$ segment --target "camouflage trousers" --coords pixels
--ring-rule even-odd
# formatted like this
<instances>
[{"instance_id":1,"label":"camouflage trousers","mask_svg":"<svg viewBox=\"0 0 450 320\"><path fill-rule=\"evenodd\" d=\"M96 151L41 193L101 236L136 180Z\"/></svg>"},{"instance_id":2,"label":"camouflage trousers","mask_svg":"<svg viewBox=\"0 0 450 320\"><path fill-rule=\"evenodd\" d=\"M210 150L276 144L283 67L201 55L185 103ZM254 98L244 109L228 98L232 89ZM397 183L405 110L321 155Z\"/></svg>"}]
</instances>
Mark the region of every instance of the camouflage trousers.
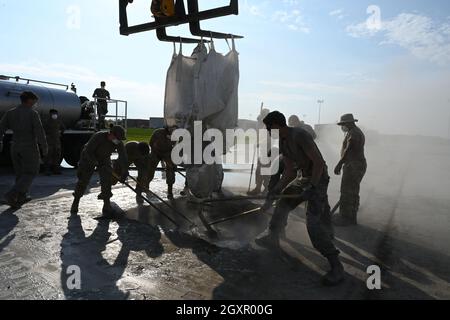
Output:
<instances>
[{"instance_id":1,"label":"camouflage trousers","mask_svg":"<svg viewBox=\"0 0 450 320\"><path fill-rule=\"evenodd\" d=\"M307 202L306 225L310 239L313 245L322 255L326 257L340 254L332 242L333 230L327 192L330 179L328 174L324 174L321 179L319 184L315 189L312 198ZM303 186L310 181L306 178L297 179L283 191L282 195L299 195L299 197L294 199L282 199L278 201L274 214L270 223L270 231L275 234L279 235L285 228L287 224L289 213L304 201L300 196L303 191Z\"/></svg>"},{"instance_id":2,"label":"camouflage trousers","mask_svg":"<svg viewBox=\"0 0 450 320\"><path fill-rule=\"evenodd\" d=\"M13 164L14 169L16 176L15 184L10 192L15 192L19 193L24 194L28 193L34 179L39 172L40 164L40 155L39 150L37 145L18 146L12 145L11 152L11 157Z\"/></svg>"},{"instance_id":3,"label":"camouflage trousers","mask_svg":"<svg viewBox=\"0 0 450 320\"><path fill-rule=\"evenodd\" d=\"M111 191L112 183L112 165L110 159L105 159L104 161L97 163L93 162L82 157L80 160L79 165L77 171L78 182L75 188L74 197L81 198L84 194L89 184L92 176L97 168L99 173L100 179L102 199L105 200L109 200L113 195Z\"/></svg>"},{"instance_id":4,"label":"camouflage trousers","mask_svg":"<svg viewBox=\"0 0 450 320\"><path fill-rule=\"evenodd\" d=\"M269 175L262 175L262 169L265 168L270 168L270 163L267 167L267 165L262 165L262 164L258 159L258 162L255 174L255 179L256 187L259 188L264 187L264 190L268 190L268 187L270 182L271 176Z\"/></svg>"},{"instance_id":5,"label":"camouflage trousers","mask_svg":"<svg viewBox=\"0 0 450 320\"><path fill-rule=\"evenodd\" d=\"M155 172L157 168L159 163L161 162L166 171L166 184L172 186L175 182L175 174L176 166L172 161L170 153L164 154L159 154L153 151L150 155L148 175L144 178L148 181L147 185L153 180Z\"/></svg>"},{"instance_id":6,"label":"camouflage trousers","mask_svg":"<svg viewBox=\"0 0 450 320\"><path fill-rule=\"evenodd\" d=\"M363 178L365 174L367 169L367 165L366 161L352 161L344 164L343 169L343 173L341 185L340 210L340 214L344 217L352 220L356 220L360 204L360 185Z\"/></svg>"},{"instance_id":7,"label":"camouflage trousers","mask_svg":"<svg viewBox=\"0 0 450 320\"><path fill-rule=\"evenodd\" d=\"M44 160L44 164L48 167L53 167L57 166L58 168L61 163L61 155L62 151L61 149L61 145L55 144L49 144L48 147L48 153Z\"/></svg>"}]
</instances>

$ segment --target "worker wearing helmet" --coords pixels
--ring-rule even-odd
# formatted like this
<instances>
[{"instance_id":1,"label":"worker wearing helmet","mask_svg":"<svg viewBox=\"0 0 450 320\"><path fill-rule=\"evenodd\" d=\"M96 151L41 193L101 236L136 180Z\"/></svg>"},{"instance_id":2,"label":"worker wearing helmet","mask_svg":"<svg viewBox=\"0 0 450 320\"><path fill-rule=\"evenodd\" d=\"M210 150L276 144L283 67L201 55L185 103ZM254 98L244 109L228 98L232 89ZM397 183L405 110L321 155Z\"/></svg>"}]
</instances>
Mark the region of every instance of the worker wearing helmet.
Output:
<instances>
[{"instance_id":1,"label":"worker wearing helmet","mask_svg":"<svg viewBox=\"0 0 450 320\"><path fill-rule=\"evenodd\" d=\"M74 200L71 209L71 214L75 215L78 213L79 201L84 194L89 184L91 178L97 167L100 176L101 192L104 203L102 212L105 217L113 217L113 211L110 204L112 179L112 167L111 156L113 152L117 151L119 155L118 162L121 169L120 181L125 181L128 176L128 160L123 141L126 140L125 130L120 126L112 126L110 132L99 132L92 136L88 143L84 147L80 159L77 172L78 181L74 193Z\"/></svg>"},{"instance_id":2,"label":"worker wearing helmet","mask_svg":"<svg viewBox=\"0 0 450 320\"><path fill-rule=\"evenodd\" d=\"M60 175L61 173L60 162L61 164L61 134L65 129L64 125L59 117L58 111L54 109L49 111L49 115L44 123L44 127L49 150L47 156L44 160L46 174L49 175L53 174Z\"/></svg>"},{"instance_id":3,"label":"worker wearing helmet","mask_svg":"<svg viewBox=\"0 0 450 320\"><path fill-rule=\"evenodd\" d=\"M169 199L173 199L173 185L175 182L175 174L176 166L173 162L171 156L172 151L174 144L171 140L171 129L167 128L163 128L155 130L151 138L150 143L151 152L148 164L149 168L149 174L147 178L148 184L153 180L155 172L159 163L162 162L165 168L166 172L166 182L168 186L168 190L167 194Z\"/></svg>"},{"instance_id":4,"label":"worker wearing helmet","mask_svg":"<svg viewBox=\"0 0 450 320\"><path fill-rule=\"evenodd\" d=\"M135 200L139 203L142 203L142 199L140 196L142 192L148 189L149 183L148 179L150 166L149 167L150 159L150 148L148 143L144 142L139 142L131 141L125 144L125 149L127 154L128 162L128 167L133 164L136 168L138 173L136 191L137 195ZM120 163L117 161L113 161L113 165L114 171L118 177L120 175ZM113 175L113 184L116 184L118 181Z\"/></svg>"}]
</instances>

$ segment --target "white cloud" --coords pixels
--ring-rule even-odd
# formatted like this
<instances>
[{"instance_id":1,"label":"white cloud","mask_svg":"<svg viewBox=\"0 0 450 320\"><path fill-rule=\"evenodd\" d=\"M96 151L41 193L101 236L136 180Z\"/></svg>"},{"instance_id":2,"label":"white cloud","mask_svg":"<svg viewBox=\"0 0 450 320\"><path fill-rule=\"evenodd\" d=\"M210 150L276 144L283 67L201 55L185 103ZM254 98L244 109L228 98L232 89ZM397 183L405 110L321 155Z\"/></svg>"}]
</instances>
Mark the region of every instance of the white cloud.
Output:
<instances>
[{"instance_id":1,"label":"white cloud","mask_svg":"<svg viewBox=\"0 0 450 320\"><path fill-rule=\"evenodd\" d=\"M254 1L246 0L241 6L243 12L247 12L250 15L264 20L273 22L279 25L282 25L288 29L295 32L301 32L306 34L310 33L311 30L304 20L301 9L299 0L283 0L281 4L279 0ZM273 10L274 6L279 9L274 12Z\"/></svg>"},{"instance_id":2,"label":"white cloud","mask_svg":"<svg viewBox=\"0 0 450 320\"><path fill-rule=\"evenodd\" d=\"M394 44L406 49L417 58L444 65L450 64L450 23L446 22L440 24L429 17L423 15L406 13L403 13L392 19L381 22L380 28L371 28L369 24L365 22L348 26L347 31L349 35L356 38L371 37L378 35L383 37L382 44Z\"/></svg>"},{"instance_id":3,"label":"white cloud","mask_svg":"<svg viewBox=\"0 0 450 320\"><path fill-rule=\"evenodd\" d=\"M338 16L342 14L343 13L343 9L336 9L338 10L334 10L330 12L329 13L330 16Z\"/></svg>"},{"instance_id":4,"label":"white cloud","mask_svg":"<svg viewBox=\"0 0 450 320\"><path fill-rule=\"evenodd\" d=\"M289 29L293 31L303 32L301 33L309 34L311 30L306 24L300 10L296 9L291 11L287 10L279 10L275 12L272 16L272 21L278 23L283 24Z\"/></svg>"}]
</instances>

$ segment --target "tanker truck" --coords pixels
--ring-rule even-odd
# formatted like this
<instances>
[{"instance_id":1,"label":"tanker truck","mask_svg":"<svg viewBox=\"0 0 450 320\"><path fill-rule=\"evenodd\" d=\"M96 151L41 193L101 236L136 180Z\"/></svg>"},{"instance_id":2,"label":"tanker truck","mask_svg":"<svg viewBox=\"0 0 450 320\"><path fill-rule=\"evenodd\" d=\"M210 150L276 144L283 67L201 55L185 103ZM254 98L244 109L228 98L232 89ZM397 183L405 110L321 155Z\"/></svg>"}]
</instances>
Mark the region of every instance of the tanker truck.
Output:
<instances>
[{"instance_id":1,"label":"tanker truck","mask_svg":"<svg viewBox=\"0 0 450 320\"><path fill-rule=\"evenodd\" d=\"M51 109L57 110L66 128L62 136L62 157L68 165L76 167L83 147L96 131L96 101L90 101L85 97L79 97L75 92L76 90L73 84L70 91L68 85L36 80L20 78L21 77L0 76L0 119L9 110L19 105L21 93L25 91L32 91L40 98L35 108L42 120L46 119ZM0 166L6 166L11 165L10 152L10 143L13 132L6 132L3 142L4 148L2 153L0 153ZM118 100L111 100L107 102L116 104L116 115L109 117L114 119L116 123L126 122L126 101ZM118 105L119 101L125 103L125 115L121 117L117 116Z\"/></svg>"}]
</instances>

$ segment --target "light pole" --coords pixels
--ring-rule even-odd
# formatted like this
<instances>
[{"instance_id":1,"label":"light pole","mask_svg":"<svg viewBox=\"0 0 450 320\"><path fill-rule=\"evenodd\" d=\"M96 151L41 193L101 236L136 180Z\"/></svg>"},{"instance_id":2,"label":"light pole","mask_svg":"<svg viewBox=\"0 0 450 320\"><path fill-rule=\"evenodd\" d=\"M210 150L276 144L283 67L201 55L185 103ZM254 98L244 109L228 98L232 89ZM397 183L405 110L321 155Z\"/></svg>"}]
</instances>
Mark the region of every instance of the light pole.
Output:
<instances>
[{"instance_id":1,"label":"light pole","mask_svg":"<svg viewBox=\"0 0 450 320\"><path fill-rule=\"evenodd\" d=\"M318 100L317 102L319 105L319 112L318 125L322 124L321 123L321 113L322 105L323 105L325 101L322 99Z\"/></svg>"}]
</instances>

